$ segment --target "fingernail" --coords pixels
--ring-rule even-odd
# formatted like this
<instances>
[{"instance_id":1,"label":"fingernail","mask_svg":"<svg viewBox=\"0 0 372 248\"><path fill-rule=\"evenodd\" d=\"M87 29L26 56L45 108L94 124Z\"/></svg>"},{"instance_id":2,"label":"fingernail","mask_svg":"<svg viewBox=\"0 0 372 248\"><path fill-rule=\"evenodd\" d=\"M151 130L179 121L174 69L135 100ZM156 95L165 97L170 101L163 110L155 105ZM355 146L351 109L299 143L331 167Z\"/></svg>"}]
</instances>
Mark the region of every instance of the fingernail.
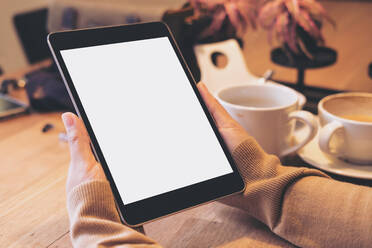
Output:
<instances>
[{"instance_id":1,"label":"fingernail","mask_svg":"<svg viewBox=\"0 0 372 248\"><path fill-rule=\"evenodd\" d=\"M74 127L74 120L72 116L70 116L72 115L68 113L64 113L63 115L62 113L62 118L65 128L68 129L72 127L73 125Z\"/></svg>"}]
</instances>

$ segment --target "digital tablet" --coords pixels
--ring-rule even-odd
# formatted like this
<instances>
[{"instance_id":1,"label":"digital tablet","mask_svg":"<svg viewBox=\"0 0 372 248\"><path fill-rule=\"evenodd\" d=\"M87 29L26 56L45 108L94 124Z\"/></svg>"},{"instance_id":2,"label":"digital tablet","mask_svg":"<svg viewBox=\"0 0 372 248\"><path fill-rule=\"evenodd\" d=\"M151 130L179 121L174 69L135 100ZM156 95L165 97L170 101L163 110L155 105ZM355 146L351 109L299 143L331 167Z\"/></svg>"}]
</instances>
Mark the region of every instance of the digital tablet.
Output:
<instances>
[{"instance_id":1,"label":"digital tablet","mask_svg":"<svg viewBox=\"0 0 372 248\"><path fill-rule=\"evenodd\" d=\"M149 221L235 193L240 192L244 189L244 185L231 156L197 88L194 80L167 26L160 22L118 26L54 33L49 35L48 42L76 110L86 127L97 159L101 164L111 187L123 222L132 226L137 226Z\"/></svg>"}]
</instances>

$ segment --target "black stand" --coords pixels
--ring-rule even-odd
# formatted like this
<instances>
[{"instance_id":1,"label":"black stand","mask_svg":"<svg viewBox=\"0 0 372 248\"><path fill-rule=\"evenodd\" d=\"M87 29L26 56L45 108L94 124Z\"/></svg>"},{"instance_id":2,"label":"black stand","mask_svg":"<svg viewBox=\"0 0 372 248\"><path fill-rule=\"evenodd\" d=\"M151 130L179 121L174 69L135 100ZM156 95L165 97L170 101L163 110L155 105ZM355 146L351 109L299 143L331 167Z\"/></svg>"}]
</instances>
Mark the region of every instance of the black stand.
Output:
<instances>
[{"instance_id":1,"label":"black stand","mask_svg":"<svg viewBox=\"0 0 372 248\"><path fill-rule=\"evenodd\" d=\"M301 90L304 88L304 84L305 70L304 68L299 68L301 67L297 68L298 72L297 70L297 88Z\"/></svg>"},{"instance_id":2,"label":"black stand","mask_svg":"<svg viewBox=\"0 0 372 248\"><path fill-rule=\"evenodd\" d=\"M323 67L329 66L335 63L337 59L337 52L331 48L323 47L318 47L312 54L313 58L311 59L307 57L303 54L298 55L285 50L282 48L276 48L271 51L271 60L276 64L283 66L297 69L297 82L296 87L301 93L304 88L305 84L304 80L305 76L305 70L308 69L322 68Z\"/></svg>"}]
</instances>

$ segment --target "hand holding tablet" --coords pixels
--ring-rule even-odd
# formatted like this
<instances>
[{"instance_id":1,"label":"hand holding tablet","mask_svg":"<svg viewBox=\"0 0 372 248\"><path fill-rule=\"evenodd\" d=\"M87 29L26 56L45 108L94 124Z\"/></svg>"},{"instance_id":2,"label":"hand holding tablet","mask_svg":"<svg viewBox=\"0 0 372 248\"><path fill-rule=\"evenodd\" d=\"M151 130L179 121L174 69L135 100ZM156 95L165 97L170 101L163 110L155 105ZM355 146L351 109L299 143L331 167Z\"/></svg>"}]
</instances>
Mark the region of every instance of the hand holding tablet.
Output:
<instances>
[{"instance_id":1,"label":"hand holding tablet","mask_svg":"<svg viewBox=\"0 0 372 248\"><path fill-rule=\"evenodd\" d=\"M64 113L62 117L66 130L69 136L68 138L71 160L71 164L69 168L69 172L66 190L69 193L77 185L94 180L106 180L105 173L95 159L90 147L90 143L88 134L85 129L83 122L75 115L72 113ZM197 86L209 110L216 121L216 124L228 147L231 152L240 144L249 137L248 133L233 119L210 93L203 83L199 83Z\"/></svg>"},{"instance_id":2,"label":"hand holding tablet","mask_svg":"<svg viewBox=\"0 0 372 248\"><path fill-rule=\"evenodd\" d=\"M89 137L83 123L77 116L72 113L63 113L62 118L67 134L69 144L70 156L71 163L70 163L68 175L66 185L66 192L68 193L72 191L72 189L80 184L95 180L106 180L105 175L101 166L96 160L91 150Z\"/></svg>"},{"instance_id":3,"label":"hand holding tablet","mask_svg":"<svg viewBox=\"0 0 372 248\"><path fill-rule=\"evenodd\" d=\"M124 222L133 226L191 207L244 190L244 185L225 144L196 87L192 77L167 27L161 22L135 25L83 30L50 34L49 43L77 112L84 122L97 157L111 186L114 196Z\"/></svg>"}]
</instances>

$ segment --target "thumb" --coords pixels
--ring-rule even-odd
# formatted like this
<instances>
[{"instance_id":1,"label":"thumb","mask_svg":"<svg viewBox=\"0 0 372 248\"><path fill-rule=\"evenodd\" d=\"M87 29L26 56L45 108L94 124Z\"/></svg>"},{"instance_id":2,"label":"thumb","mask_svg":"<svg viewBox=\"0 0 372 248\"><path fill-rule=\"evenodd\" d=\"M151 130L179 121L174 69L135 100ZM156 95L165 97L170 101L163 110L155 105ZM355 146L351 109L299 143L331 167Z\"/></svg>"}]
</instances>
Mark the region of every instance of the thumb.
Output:
<instances>
[{"instance_id":1,"label":"thumb","mask_svg":"<svg viewBox=\"0 0 372 248\"><path fill-rule=\"evenodd\" d=\"M73 113L69 112L62 114L62 118L67 134L68 140L71 159L71 163L87 163L94 162L95 159L91 151L90 144L90 140L84 125L82 121Z\"/></svg>"},{"instance_id":2,"label":"thumb","mask_svg":"<svg viewBox=\"0 0 372 248\"><path fill-rule=\"evenodd\" d=\"M200 93L209 111L212 115L216 121L217 126L222 128L227 127L229 127L237 125L236 121L232 119L232 118L227 112L224 108L209 91L203 82L199 82L197 86Z\"/></svg>"}]
</instances>

